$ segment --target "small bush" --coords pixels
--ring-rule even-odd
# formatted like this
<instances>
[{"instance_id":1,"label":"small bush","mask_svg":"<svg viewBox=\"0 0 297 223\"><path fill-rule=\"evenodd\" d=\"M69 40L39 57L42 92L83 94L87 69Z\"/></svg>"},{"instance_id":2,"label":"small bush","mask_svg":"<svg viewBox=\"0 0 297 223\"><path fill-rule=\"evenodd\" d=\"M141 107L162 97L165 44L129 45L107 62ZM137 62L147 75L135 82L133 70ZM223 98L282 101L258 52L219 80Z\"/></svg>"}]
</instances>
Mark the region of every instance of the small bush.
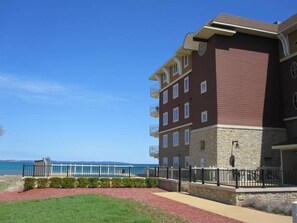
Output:
<instances>
[{"instance_id":1,"label":"small bush","mask_svg":"<svg viewBox=\"0 0 297 223\"><path fill-rule=\"evenodd\" d=\"M158 183L159 179L157 178L147 178L145 179L146 185L146 186L150 188L154 188L158 186Z\"/></svg>"},{"instance_id":2,"label":"small bush","mask_svg":"<svg viewBox=\"0 0 297 223\"><path fill-rule=\"evenodd\" d=\"M110 178L101 178L100 181L100 186L103 188L110 188L111 187L110 182L111 181Z\"/></svg>"},{"instance_id":3,"label":"small bush","mask_svg":"<svg viewBox=\"0 0 297 223\"><path fill-rule=\"evenodd\" d=\"M33 189L35 188L36 180L35 178L25 178L24 183L24 191L31 190L29 189Z\"/></svg>"},{"instance_id":4,"label":"small bush","mask_svg":"<svg viewBox=\"0 0 297 223\"><path fill-rule=\"evenodd\" d=\"M99 185L99 179L97 178L88 178L88 186L91 188L97 188Z\"/></svg>"},{"instance_id":5,"label":"small bush","mask_svg":"<svg viewBox=\"0 0 297 223\"><path fill-rule=\"evenodd\" d=\"M269 200L261 200L257 198L249 198L244 201L243 206L247 207L251 207L256 209L259 210L271 213L286 215L292 216L292 207L290 202L275 200L273 201Z\"/></svg>"},{"instance_id":6,"label":"small bush","mask_svg":"<svg viewBox=\"0 0 297 223\"><path fill-rule=\"evenodd\" d=\"M75 186L75 180L76 182L75 178L67 177L62 179L62 183L61 184L62 188L74 188Z\"/></svg>"},{"instance_id":7,"label":"small bush","mask_svg":"<svg viewBox=\"0 0 297 223\"><path fill-rule=\"evenodd\" d=\"M62 183L62 178L56 177L52 177L54 178L50 178L50 187L53 188L60 188Z\"/></svg>"},{"instance_id":8,"label":"small bush","mask_svg":"<svg viewBox=\"0 0 297 223\"><path fill-rule=\"evenodd\" d=\"M84 188L88 187L89 183L89 182L88 178L78 178L77 181L78 182L77 186L81 188Z\"/></svg>"},{"instance_id":9,"label":"small bush","mask_svg":"<svg viewBox=\"0 0 297 223\"><path fill-rule=\"evenodd\" d=\"M112 187L115 188L119 188L124 186L122 182L122 178L112 178Z\"/></svg>"},{"instance_id":10,"label":"small bush","mask_svg":"<svg viewBox=\"0 0 297 223\"><path fill-rule=\"evenodd\" d=\"M49 182L48 178L40 178L38 179L37 180L37 188L47 188L49 183Z\"/></svg>"},{"instance_id":11,"label":"small bush","mask_svg":"<svg viewBox=\"0 0 297 223\"><path fill-rule=\"evenodd\" d=\"M122 180L123 186L129 188L133 187L133 183L132 178L123 178Z\"/></svg>"},{"instance_id":12,"label":"small bush","mask_svg":"<svg viewBox=\"0 0 297 223\"><path fill-rule=\"evenodd\" d=\"M144 178L132 178L132 187L141 188L147 187L146 186L146 182Z\"/></svg>"}]
</instances>

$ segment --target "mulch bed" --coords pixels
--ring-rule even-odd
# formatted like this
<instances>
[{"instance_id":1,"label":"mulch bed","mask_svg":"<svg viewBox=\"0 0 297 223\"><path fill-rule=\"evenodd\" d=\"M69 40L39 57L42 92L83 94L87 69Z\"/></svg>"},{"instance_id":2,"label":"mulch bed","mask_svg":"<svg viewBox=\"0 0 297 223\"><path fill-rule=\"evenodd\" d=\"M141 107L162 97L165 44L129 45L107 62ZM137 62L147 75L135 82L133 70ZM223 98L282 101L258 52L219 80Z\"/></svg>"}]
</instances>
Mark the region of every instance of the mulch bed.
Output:
<instances>
[{"instance_id":1,"label":"mulch bed","mask_svg":"<svg viewBox=\"0 0 297 223\"><path fill-rule=\"evenodd\" d=\"M117 198L132 199L138 201L143 202L153 207L160 208L168 212L179 216L186 219L190 222L201 223L238 223L239 221L222 216L199 209L191 206L167 199L153 194L153 193L158 192L164 192L166 191L156 188L90 188L84 188L62 189L46 188L48 189L35 189L24 192L5 192L0 194L0 201L13 201L22 200L41 199L46 198L67 196L71 195L86 194L100 194L112 196Z\"/></svg>"}]
</instances>

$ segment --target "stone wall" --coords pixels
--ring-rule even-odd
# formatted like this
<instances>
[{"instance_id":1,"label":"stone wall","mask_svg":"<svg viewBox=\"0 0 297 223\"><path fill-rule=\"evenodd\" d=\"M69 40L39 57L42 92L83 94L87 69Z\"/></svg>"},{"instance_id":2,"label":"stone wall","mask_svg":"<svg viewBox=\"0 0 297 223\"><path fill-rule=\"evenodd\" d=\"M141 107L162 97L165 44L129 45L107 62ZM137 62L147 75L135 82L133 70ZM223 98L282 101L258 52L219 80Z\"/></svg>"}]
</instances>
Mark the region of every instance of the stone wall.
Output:
<instances>
[{"instance_id":1,"label":"stone wall","mask_svg":"<svg viewBox=\"0 0 297 223\"><path fill-rule=\"evenodd\" d=\"M216 166L217 162L217 132L216 128L204 128L202 129L192 130L190 134L190 149L189 153L190 157L190 165L195 166L201 166L201 159L204 159L204 165L205 167L212 166ZM205 149L201 148L201 141L205 141Z\"/></svg>"},{"instance_id":2,"label":"stone wall","mask_svg":"<svg viewBox=\"0 0 297 223\"><path fill-rule=\"evenodd\" d=\"M195 196L215 201L228 204L242 206L246 200L255 198L263 201L267 200L267 202L276 201L281 201L290 203L297 200L297 188L241 188L237 189L229 187L210 185L195 183L189 183L189 194Z\"/></svg>"},{"instance_id":3,"label":"stone wall","mask_svg":"<svg viewBox=\"0 0 297 223\"><path fill-rule=\"evenodd\" d=\"M178 182L177 180L169 179L159 178L158 187L165 190L173 192L178 192Z\"/></svg>"},{"instance_id":4,"label":"stone wall","mask_svg":"<svg viewBox=\"0 0 297 223\"><path fill-rule=\"evenodd\" d=\"M204 159L204 167L213 166L223 168L230 168L231 166L229 161L232 154L235 158L235 168L242 169L255 169L262 166L267 166L280 167L280 154L279 150L272 150L271 146L286 140L286 130L284 129L267 128L261 129L261 128L228 126L224 127L218 125L214 126L191 131L190 148L189 155L190 153L190 164L193 166L201 166L201 160ZM205 148L201 149L201 141L205 141ZM236 147L235 144L231 145L233 141L238 142L239 147Z\"/></svg>"}]
</instances>

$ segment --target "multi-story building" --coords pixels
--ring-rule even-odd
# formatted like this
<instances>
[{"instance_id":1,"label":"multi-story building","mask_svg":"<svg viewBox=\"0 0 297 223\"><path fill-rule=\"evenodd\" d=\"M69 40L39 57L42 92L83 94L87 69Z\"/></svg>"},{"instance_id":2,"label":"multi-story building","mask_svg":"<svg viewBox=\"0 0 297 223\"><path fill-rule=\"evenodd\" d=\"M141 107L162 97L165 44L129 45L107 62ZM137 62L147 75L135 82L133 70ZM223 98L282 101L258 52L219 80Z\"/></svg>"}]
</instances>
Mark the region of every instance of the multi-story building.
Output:
<instances>
[{"instance_id":1,"label":"multi-story building","mask_svg":"<svg viewBox=\"0 0 297 223\"><path fill-rule=\"evenodd\" d=\"M289 69L291 73L296 74L296 65L289 66L284 64L294 60L296 54L291 49L292 54L280 56L282 38L296 40L296 19L296 15L283 23L270 24L225 14L221 14L203 26L198 32L188 34L182 45L171 58L150 76L150 80L158 80L160 87L159 91L154 95L160 99L157 108L159 120L159 128L155 129L155 136L159 137L159 150L155 150L161 166L186 166L190 164L194 166L211 166L222 167L255 168L262 166L280 166L280 154L278 150L272 150L272 145L285 141L287 137L286 129L293 128L291 137L288 130L288 139L296 137L297 127L296 111L297 107L287 106L286 98L296 104L297 95L291 95L296 91L296 83L283 77L281 73ZM296 44L285 44L296 49ZM290 90L282 91L286 86L290 86Z\"/></svg>"}]
</instances>

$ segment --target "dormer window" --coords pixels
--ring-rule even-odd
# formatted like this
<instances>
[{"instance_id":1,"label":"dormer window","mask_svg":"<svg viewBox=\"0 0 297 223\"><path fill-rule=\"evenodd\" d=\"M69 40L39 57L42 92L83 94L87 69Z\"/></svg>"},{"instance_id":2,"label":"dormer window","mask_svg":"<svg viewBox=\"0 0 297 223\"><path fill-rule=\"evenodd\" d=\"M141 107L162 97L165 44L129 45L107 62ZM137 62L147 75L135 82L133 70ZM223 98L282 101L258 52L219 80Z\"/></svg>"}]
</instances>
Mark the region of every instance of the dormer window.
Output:
<instances>
[{"instance_id":1,"label":"dormer window","mask_svg":"<svg viewBox=\"0 0 297 223\"><path fill-rule=\"evenodd\" d=\"M173 67L173 75L176 75L178 72L178 67L176 63L175 63Z\"/></svg>"},{"instance_id":2,"label":"dormer window","mask_svg":"<svg viewBox=\"0 0 297 223\"><path fill-rule=\"evenodd\" d=\"M188 55L187 55L183 57L183 62L184 68L188 66Z\"/></svg>"}]
</instances>

